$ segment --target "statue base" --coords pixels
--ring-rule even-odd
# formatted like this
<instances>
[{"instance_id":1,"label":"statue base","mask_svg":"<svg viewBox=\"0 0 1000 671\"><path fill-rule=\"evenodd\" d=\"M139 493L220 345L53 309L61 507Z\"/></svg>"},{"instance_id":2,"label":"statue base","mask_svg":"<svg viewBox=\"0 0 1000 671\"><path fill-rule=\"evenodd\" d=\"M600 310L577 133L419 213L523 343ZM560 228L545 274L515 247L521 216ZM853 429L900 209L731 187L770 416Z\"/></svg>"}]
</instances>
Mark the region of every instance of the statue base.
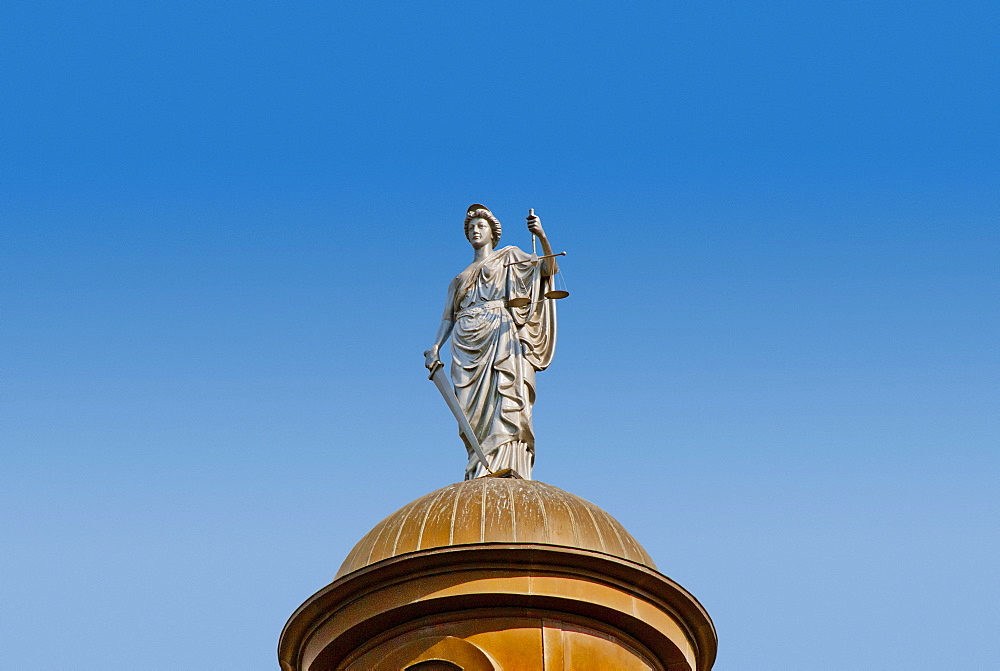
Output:
<instances>
[{"instance_id":1,"label":"statue base","mask_svg":"<svg viewBox=\"0 0 1000 671\"><path fill-rule=\"evenodd\" d=\"M524 478L517 473L513 468L505 468L481 477L492 478L510 478L523 480Z\"/></svg>"}]
</instances>

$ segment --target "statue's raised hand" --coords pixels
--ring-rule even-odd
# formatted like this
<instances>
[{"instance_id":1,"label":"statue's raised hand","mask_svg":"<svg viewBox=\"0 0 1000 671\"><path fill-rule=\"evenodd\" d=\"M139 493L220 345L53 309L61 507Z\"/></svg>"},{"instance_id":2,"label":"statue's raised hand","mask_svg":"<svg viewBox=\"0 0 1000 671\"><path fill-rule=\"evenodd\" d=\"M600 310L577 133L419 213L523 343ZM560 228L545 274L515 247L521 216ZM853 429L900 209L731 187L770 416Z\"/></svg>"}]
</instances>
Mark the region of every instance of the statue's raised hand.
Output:
<instances>
[{"instance_id":1,"label":"statue's raised hand","mask_svg":"<svg viewBox=\"0 0 1000 671\"><path fill-rule=\"evenodd\" d=\"M529 214L527 218L527 227L529 231L540 239L545 240L546 236L539 217L534 214L533 208L529 210Z\"/></svg>"}]
</instances>

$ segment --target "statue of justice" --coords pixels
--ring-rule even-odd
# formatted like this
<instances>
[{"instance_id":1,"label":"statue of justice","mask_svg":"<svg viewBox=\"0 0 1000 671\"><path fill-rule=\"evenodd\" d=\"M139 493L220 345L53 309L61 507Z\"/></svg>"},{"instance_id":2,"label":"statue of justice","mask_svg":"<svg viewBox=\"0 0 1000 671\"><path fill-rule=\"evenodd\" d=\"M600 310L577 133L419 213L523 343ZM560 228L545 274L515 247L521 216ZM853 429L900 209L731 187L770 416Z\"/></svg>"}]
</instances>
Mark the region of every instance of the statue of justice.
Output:
<instances>
[{"instance_id":1,"label":"statue of justice","mask_svg":"<svg viewBox=\"0 0 1000 671\"><path fill-rule=\"evenodd\" d=\"M554 252L539 217L530 209L526 228L541 244L543 254L527 253L514 246L496 248L503 229L498 219L484 206L477 203L468 207L464 224L465 234L474 251L473 262L450 282L442 320L433 344L425 353L425 365L455 416L469 457L465 473L466 480L510 468L522 479L531 479L535 447L532 418L537 372L547 369L554 355L557 331L556 300L569 295L553 281L559 270ZM450 383L445 376L439 351L451 339Z\"/></svg>"}]
</instances>

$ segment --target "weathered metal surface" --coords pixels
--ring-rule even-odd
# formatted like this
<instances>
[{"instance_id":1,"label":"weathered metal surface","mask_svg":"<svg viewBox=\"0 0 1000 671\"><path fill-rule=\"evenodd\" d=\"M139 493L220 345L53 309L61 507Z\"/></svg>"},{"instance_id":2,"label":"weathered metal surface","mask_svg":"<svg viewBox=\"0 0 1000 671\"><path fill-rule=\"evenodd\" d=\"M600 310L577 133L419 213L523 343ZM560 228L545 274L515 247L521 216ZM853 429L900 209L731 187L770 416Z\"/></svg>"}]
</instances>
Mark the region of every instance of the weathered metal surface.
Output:
<instances>
[{"instance_id":1,"label":"weathered metal surface","mask_svg":"<svg viewBox=\"0 0 1000 671\"><path fill-rule=\"evenodd\" d=\"M623 526L605 511L584 499L542 482L508 478L479 478L453 484L421 497L388 516L360 540L340 567L337 577L385 559L416 551L439 547L480 543L522 543L543 544L597 551L656 569L651 557Z\"/></svg>"},{"instance_id":2,"label":"weathered metal surface","mask_svg":"<svg viewBox=\"0 0 1000 671\"><path fill-rule=\"evenodd\" d=\"M590 550L526 543L480 543L416 551L390 558L346 574L312 596L291 616L279 642L279 657L284 671L328 671L404 669L429 659L421 652L437 646L443 638L453 638L448 656L436 657L468 668L552 671L559 669L657 669L661 671L708 671L713 665L717 642L714 628L704 608L678 584L646 565ZM466 663L476 648L496 662L492 667Z\"/></svg>"}]
</instances>

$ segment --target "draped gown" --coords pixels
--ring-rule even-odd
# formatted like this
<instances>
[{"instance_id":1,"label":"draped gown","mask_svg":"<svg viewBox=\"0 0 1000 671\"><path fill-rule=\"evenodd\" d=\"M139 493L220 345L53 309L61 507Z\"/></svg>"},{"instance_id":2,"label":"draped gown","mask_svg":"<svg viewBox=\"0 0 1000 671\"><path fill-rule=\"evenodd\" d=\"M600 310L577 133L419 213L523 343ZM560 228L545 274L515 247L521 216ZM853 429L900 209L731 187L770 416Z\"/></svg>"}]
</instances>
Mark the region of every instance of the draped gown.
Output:
<instances>
[{"instance_id":1,"label":"draped gown","mask_svg":"<svg viewBox=\"0 0 1000 671\"><path fill-rule=\"evenodd\" d=\"M446 317L455 323L451 335L451 378L459 401L468 418L493 471L511 467L524 479L530 479L534 456L534 436L532 428L532 408L535 398L535 373L550 365L556 342L556 313L554 300L543 300L543 294L550 286L551 278L543 275L541 262L530 263L536 258L515 247L509 246L491 252L486 258L471 265L451 282ZM470 456L465 479L485 474L470 446L465 444ZM513 298L528 298L532 302L522 307L511 307L507 301Z\"/></svg>"}]
</instances>

